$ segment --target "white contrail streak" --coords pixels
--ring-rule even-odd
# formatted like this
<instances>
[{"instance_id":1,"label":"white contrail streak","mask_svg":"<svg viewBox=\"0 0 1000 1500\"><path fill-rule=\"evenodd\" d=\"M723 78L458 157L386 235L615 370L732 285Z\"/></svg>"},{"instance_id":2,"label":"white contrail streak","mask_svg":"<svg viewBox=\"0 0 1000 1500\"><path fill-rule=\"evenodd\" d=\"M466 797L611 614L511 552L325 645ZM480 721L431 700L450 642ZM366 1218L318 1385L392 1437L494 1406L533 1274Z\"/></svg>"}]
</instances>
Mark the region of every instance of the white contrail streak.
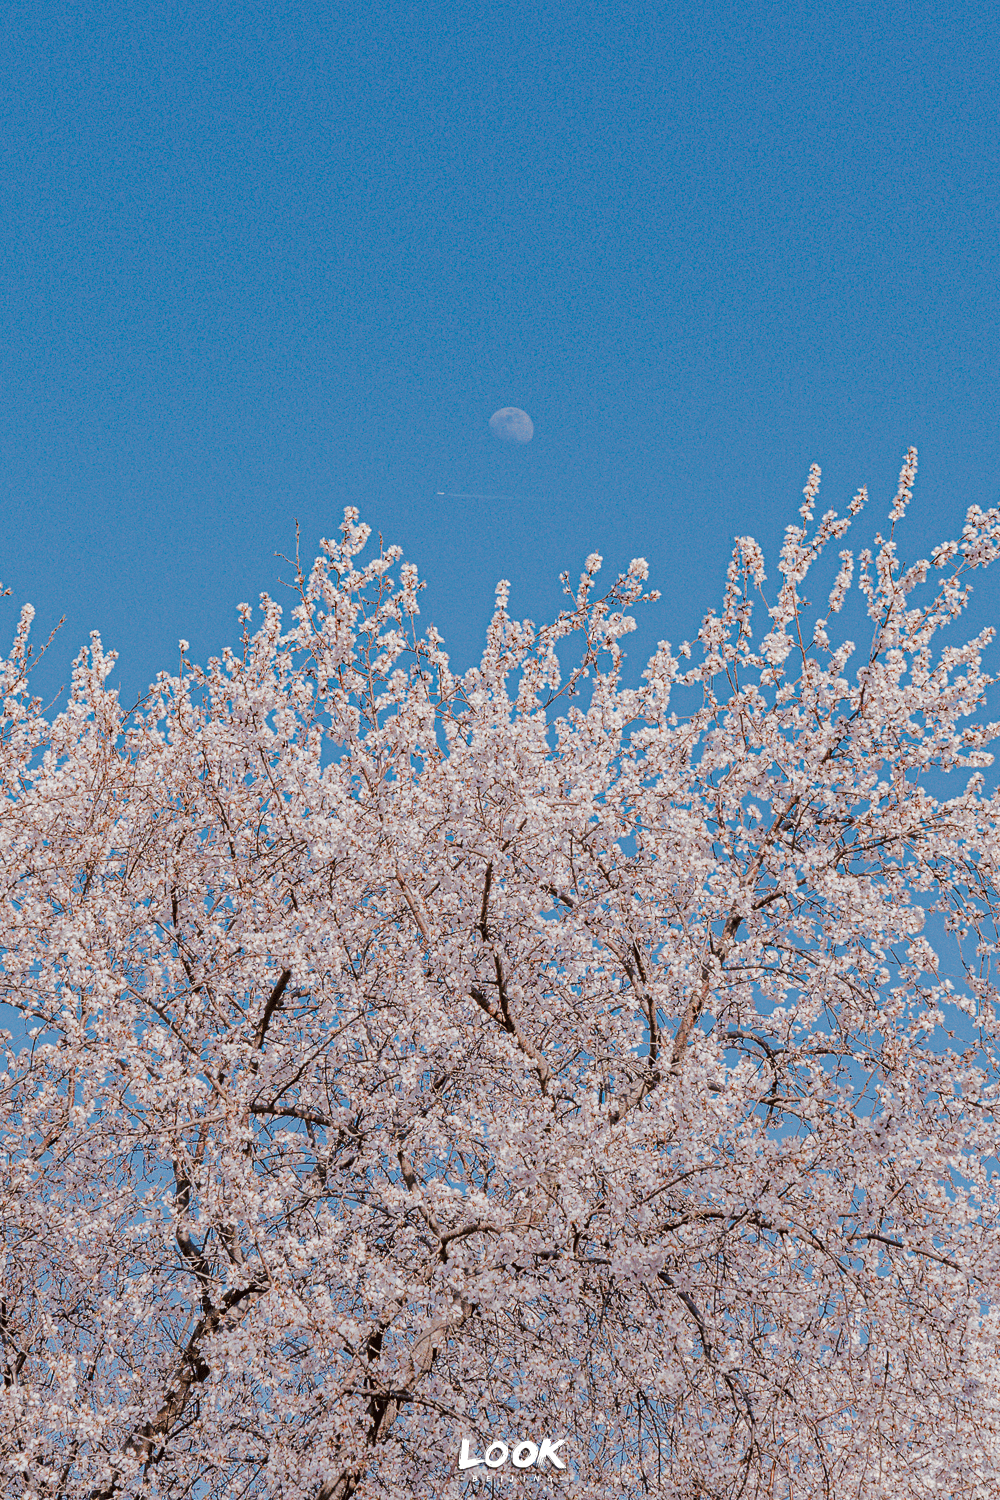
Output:
<instances>
[{"instance_id":1,"label":"white contrail streak","mask_svg":"<svg viewBox=\"0 0 1000 1500\"><path fill-rule=\"evenodd\" d=\"M455 498L468 498L480 500L494 501L499 500L513 500L517 497L502 495L490 495L474 494L462 492L436 492L436 496L440 497Z\"/></svg>"}]
</instances>

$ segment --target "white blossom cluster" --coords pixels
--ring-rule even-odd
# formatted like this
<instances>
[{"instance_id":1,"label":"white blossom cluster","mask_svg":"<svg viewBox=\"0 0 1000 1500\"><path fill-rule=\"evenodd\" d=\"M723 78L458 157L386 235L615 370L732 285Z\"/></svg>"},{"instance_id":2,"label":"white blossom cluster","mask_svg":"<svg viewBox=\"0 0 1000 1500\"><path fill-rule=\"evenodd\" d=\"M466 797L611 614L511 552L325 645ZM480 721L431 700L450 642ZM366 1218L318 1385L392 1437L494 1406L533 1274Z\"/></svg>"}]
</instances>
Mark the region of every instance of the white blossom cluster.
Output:
<instances>
[{"instance_id":1,"label":"white blossom cluster","mask_svg":"<svg viewBox=\"0 0 1000 1500\"><path fill-rule=\"evenodd\" d=\"M819 470L783 546L772 596L757 543L738 540L719 613L707 616L695 647L660 644L636 689L623 685L621 647L649 570L640 558L599 598L597 553L553 623L514 620L502 583L480 666L456 676L433 628L417 634L419 579L395 548L363 563L369 533L354 510L298 586L290 626L268 596L255 634L245 605L242 649L159 678L131 713L106 686L113 662L96 637L77 660L65 710L48 720L29 689L29 609L0 671L0 998L13 1018L0 1059L0 1494L83 1500L339 1500L465 1494L458 1455L557 1442L567 1470L531 1469L532 1494L682 1500L988 1500L1000 1493L997 909L1000 803L982 775L998 727L981 721L988 633L964 645L936 639L964 610L969 573L1000 554L1000 511L970 508L961 538L904 569L897 540L916 470L908 454L887 535L859 553L840 549L867 496L815 521ZM829 564L829 605L811 625L801 589ZM866 620L864 643L832 638L831 619L850 607Z\"/></svg>"}]
</instances>

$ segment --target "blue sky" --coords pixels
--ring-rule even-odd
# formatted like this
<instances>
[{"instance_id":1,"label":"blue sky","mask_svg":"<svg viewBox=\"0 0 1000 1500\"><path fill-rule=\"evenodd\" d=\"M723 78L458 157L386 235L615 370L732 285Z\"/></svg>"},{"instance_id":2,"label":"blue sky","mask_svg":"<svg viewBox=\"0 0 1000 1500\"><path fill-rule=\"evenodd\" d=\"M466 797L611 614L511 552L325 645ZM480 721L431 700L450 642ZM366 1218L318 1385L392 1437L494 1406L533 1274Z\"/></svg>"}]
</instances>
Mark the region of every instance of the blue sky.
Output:
<instances>
[{"instance_id":1,"label":"blue sky","mask_svg":"<svg viewBox=\"0 0 1000 1500\"><path fill-rule=\"evenodd\" d=\"M476 658L498 577L513 580L512 610L539 620L558 605L558 573L600 550L609 569L644 554L664 595L632 642L633 667L659 637L688 638L718 595L733 534L753 531L773 557L813 460L824 467L823 501L840 507L867 481L885 514L906 445L921 449L911 549L957 534L967 503L995 504L998 492L998 131L994 92L1000 21L987 5L604 4L497 7L460 3L48 4L15 5L2 68L2 581L38 607L40 631L68 615L45 680L54 684L92 628L120 652L123 692L134 695L159 668L175 668L181 635L202 659L237 637L236 603L277 588L299 519L307 557L353 504L429 578L422 616L442 628L458 666ZM497 443L486 422L506 404L529 411L536 436L523 447ZM437 498L438 490L510 495L498 504Z\"/></svg>"}]
</instances>

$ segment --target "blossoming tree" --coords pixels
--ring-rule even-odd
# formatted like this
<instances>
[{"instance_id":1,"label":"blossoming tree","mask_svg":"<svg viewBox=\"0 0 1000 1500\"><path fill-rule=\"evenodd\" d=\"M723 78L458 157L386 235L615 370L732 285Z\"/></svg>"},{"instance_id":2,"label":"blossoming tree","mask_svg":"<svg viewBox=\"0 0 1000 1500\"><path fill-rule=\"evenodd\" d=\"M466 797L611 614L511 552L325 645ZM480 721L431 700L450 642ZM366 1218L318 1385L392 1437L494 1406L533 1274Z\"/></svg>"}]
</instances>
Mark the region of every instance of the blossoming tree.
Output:
<instances>
[{"instance_id":1,"label":"blossoming tree","mask_svg":"<svg viewBox=\"0 0 1000 1500\"><path fill-rule=\"evenodd\" d=\"M864 505L814 520L820 474L813 470L770 595L758 546L738 540L720 609L702 623L696 653L660 644L636 689L622 684L620 644L648 573L641 558L600 598L595 554L559 618L542 628L511 618L502 584L480 667L456 677L434 629L417 634L417 573L392 548L364 564L368 530L352 510L309 573L298 569L290 628L271 598L240 652L160 677L135 711L120 708L99 639L77 661L67 707L49 723L28 688L28 609L3 670L0 825L0 994L11 1016L0 1083L0 1456L4 1495L302 1500L453 1495L526 1482L515 1468L457 1462L550 1442L561 1461L534 1464L531 1492L695 1500L995 1496L1000 1488L1000 1247L997 1181L998 996L995 983L999 803L981 774L995 727L981 723L986 638L936 646L967 600L967 574L1000 554L1000 512L970 508L961 538L904 569L895 540L916 469L910 452L885 536L857 556L843 549L822 618L807 618L802 586ZM863 641L833 640L832 618L858 589L867 614Z\"/></svg>"}]
</instances>

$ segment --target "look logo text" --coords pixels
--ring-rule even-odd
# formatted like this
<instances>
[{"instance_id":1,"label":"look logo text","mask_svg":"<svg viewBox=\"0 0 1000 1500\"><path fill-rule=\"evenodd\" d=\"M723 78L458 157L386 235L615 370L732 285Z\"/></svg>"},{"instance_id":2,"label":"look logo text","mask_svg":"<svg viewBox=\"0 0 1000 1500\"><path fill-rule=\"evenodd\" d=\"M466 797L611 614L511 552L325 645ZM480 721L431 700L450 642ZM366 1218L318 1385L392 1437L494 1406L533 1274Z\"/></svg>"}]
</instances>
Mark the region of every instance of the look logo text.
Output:
<instances>
[{"instance_id":1,"label":"look logo text","mask_svg":"<svg viewBox=\"0 0 1000 1500\"><path fill-rule=\"evenodd\" d=\"M539 1445L529 1440L521 1440L511 1450L507 1444L498 1440L493 1441L482 1457L476 1456L470 1451L470 1439L463 1439L458 1463L459 1470L467 1470L483 1465L493 1470L503 1466L509 1458L515 1468L526 1469L536 1465L540 1467L547 1461L556 1469L562 1470L566 1468L565 1461L558 1456L558 1451L565 1443L566 1439L552 1440L544 1437Z\"/></svg>"}]
</instances>

